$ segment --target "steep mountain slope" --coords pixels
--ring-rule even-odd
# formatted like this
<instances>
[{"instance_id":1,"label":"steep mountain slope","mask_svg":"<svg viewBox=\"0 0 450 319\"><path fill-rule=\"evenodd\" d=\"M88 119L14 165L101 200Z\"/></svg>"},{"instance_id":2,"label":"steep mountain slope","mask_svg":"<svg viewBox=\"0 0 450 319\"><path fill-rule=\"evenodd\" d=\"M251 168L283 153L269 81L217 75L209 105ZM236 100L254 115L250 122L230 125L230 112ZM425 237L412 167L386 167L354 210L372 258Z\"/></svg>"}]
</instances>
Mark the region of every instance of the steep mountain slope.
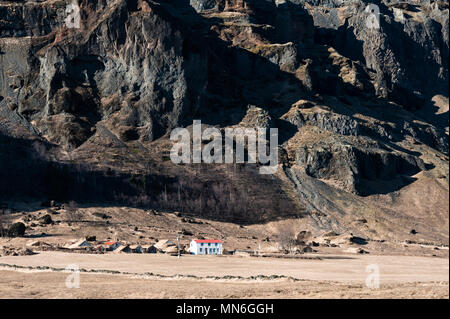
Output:
<instances>
[{"instance_id":1,"label":"steep mountain slope","mask_svg":"<svg viewBox=\"0 0 450 319\"><path fill-rule=\"evenodd\" d=\"M0 1L0 198L13 201L28 198L144 206L177 210L212 219L244 223L261 223L280 218L293 218L316 234L325 231L351 232L373 238L406 239L413 228L420 231L415 240L448 243L448 3L443 1L373 1L370 10L380 10L379 29L369 23L368 1L306 0L191 0L151 1L79 1L81 12L81 28L67 28L60 15L71 1ZM167 138L174 127L191 125L193 118L220 128L235 126L279 127L280 165L276 176L259 175L256 165L173 164L168 157L172 142Z\"/></svg>"}]
</instances>

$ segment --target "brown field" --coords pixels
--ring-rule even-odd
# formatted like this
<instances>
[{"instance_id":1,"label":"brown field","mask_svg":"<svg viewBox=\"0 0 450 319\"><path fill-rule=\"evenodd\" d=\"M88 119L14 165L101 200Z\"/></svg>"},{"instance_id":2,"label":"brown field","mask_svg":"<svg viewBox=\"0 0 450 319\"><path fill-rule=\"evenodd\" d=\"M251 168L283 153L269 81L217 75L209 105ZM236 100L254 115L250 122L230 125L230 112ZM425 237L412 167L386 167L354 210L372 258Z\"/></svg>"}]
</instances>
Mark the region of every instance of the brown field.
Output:
<instances>
[{"instance_id":1,"label":"brown field","mask_svg":"<svg viewBox=\"0 0 450 319\"><path fill-rule=\"evenodd\" d=\"M277 251L277 229L287 223L298 230L313 230L305 226L302 219L281 220L268 223L242 226L231 223L195 218L196 223L183 223L183 218L172 213L154 214L146 210L123 207L84 207L79 209L80 217L78 222L69 222L67 212L63 209L51 214L54 223L47 225L40 222L41 218L50 212L44 209L26 210L19 205L11 216L11 222L24 221L28 227L25 237L0 239L0 246L18 249L30 248L37 254L29 256L0 256L0 298L449 298L449 276L448 241L431 242L421 231L416 235L407 234L407 238L384 238L379 234L362 245L349 242L347 233L327 238L323 233L314 232L313 240L318 242L313 252L285 255L278 252L278 258L268 257L240 257L236 255L212 256L196 256L184 255L179 259L168 254L94 254L45 251L29 244L38 240L59 247L90 235L96 235L97 241L118 240L124 243L150 244L166 238L176 241L177 234L184 229L192 232L194 236L182 235L180 243L185 245L198 236L223 239L226 251L245 250L270 254ZM64 272L65 266L76 264L80 271L80 289L68 289L64 283L69 274ZM366 284L367 265L378 265L380 272L380 288L370 290ZM93 213L103 213L110 216L107 223ZM348 249L363 249L367 254L348 253ZM324 238L331 239L328 245Z\"/></svg>"},{"instance_id":2,"label":"brown field","mask_svg":"<svg viewBox=\"0 0 450 319\"><path fill-rule=\"evenodd\" d=\"M31 256L0 257L0 298L7 298L449 298L449 262L448 258L404 256L346 255L321 255L321 259L291 259L243 257L184 256L180 259L166 255L146 255L108 254L102 255L72 254L56 252L44 252ZM56 270L65 268L68 264L75 264L86 272L80 272L80 289L66 288L65 281L69 274ZM367 289L365 282L367 276L366 267L374 263L380 268L380 289ZM272 276L270 275L287 276L279 279L257 279L248 277L259 275ZM102 270L117 271L115 275L94 273L90 271ZM46 270L36 270L39 265L55 268ZM14 269L7 265L15 265L28 268ZM191 278L183 276L196 276Z\"/></svg>"}]
</instances>

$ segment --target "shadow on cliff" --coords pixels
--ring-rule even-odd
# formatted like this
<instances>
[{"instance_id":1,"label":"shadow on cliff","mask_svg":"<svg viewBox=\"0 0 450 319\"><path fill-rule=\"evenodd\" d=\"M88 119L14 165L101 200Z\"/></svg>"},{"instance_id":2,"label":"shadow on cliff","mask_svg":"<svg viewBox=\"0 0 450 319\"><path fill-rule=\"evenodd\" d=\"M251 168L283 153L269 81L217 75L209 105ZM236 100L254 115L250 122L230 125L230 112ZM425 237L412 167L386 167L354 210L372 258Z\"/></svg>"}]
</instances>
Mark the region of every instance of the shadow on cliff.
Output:
<instances>
[{"instance_id":1,"label":"shadow on cliff","mask_svg":"<svg viewBox=\"0 0 450 319\"><path fill-rule=\"evenodd\" d=\"M53 200L63 203L75 201L81 205L118 206L134 207L164 211L179 211L186 215L241 224L264 223L282 218L301 217L301 210L287 196L282 193L279 181L271 176L260 176L256 167L243 165L217 167L211 168L199 165L195 174L189 173L175 165L175 173L171 174L166 170L162 175L159 168L155 167L147 172L131 173L105 168L97 167L84 163L57 162L50 156L53 145L37 140L17 139L0 134L0 200L12 201L35 200L46 202ZM232 178L238 175L243 179Z\"/></svg>"},{"instance_id":2,"label":"shadow on cliff","mask_svg":"<svg viewBox=\"0 0 450 319\"><path fill-rule=\"evenodd\" d=\"M16 197L28 197L68 201L91 202L174 210L211 219L242 223L256 223L269 221L299 210L291 201L285 198L274 200L274 193L281 192L280 185L273 179L255 175L254 168L239 166L242 181L249 176L249 185L240 186L225 174L212 178L214 170L195 176L179 174L175 176L161 175L157 171L136 175L109 170L96 170L90 167L68 163L61 163L32 156L32 146L30 141L0 136L0 197L8 199ZM218 37L217 33L210 30L211 25L219 22L218 18L203 18L186 1L174 0L160 8L155 8L159 14L172 21L177 20L174 25L185 37L183 51L184 59L203 58L208 60L207 78L198 80L194 72L186 75L189 89L190 109L185 110L184 124L192 124L192 119L201 119L206 124L234 125L240 122L245 114L247 105L256 105L266 110L275 118L289 110L292 104L303 98L315 99L313 94L305 88L300 80L292 74L281 70L278 65L254 53L235 47ZM300 42L323 32L314 26L311 16L302 7L289 3L290 8L270 6L274 14L263 17L273 24L282 26L290 17L292 9L304 18L304 32L287 34L274 32L266 34L267 38L275 43L293 42L300 46ZM353 95L365 100L368 95L361 95L334 75L332 79L316 92L332 95ZM280 119L277 124L282 130L281 143L288 140L298 131L296 126ZM346 42L358 48L354 54L361 52L362 47L348 29L341 29L341 38L345 36ZM243 196L248 187L252 187L260 198ZM381 113L362 108L360 113L369 112L371 116L382 120ZM401 149L381 136L376 136L387 144L407 153L406 149ZM336 68L329 60L323 69L329 68L336 74ZM369 97L376 100L373 91L369 90ZM345 114L344 110L336 109L336 113ZM413 181L409 179L402 187ZM257 15L262 20L263 15Z\"/></svg>"}]
</instances>

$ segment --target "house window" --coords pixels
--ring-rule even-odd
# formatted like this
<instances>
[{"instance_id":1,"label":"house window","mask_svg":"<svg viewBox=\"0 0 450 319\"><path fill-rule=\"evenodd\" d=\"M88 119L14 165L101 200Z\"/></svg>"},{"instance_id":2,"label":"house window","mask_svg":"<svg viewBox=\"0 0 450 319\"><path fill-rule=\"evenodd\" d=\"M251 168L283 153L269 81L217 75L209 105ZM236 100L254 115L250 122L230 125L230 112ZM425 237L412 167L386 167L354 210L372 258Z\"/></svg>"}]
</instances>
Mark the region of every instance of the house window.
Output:
<instances>
[{"instance_id":1,"label":"house window","mask_svg":"<svg viewBox=\"0 0 450 319\"><path fill-rule=\"evenodd\" d=\"M216 243L215 245L217 248L218 244L218 243Z\"/></svg>"},{"instance_id":2,"label":"house window","mask_svg":"<svg viewBox=\"0 0 450 319\"><path fill-rule=\"evenodd\" d=\"M203 249L201 248L199 250L201 253Z\"/></svg>"},{"instance_id":3,"label":"house window","mask_svg":"<svg viewBox=\"0 0 450 319\"><path fill-rule=\"evenodd\" d=\"M211 243L208 243L208 246L211 246Z\"/></svg>"}]
</instances>

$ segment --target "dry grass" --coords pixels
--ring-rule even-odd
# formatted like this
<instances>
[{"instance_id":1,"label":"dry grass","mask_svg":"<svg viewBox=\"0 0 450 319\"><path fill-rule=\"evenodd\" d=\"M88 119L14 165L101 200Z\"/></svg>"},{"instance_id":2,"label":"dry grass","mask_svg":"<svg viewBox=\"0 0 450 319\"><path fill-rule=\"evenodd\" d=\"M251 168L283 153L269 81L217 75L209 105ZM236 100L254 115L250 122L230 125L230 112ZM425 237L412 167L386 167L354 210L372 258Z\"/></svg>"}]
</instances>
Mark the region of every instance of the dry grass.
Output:
<instances>
[{"instance_id":1,"label":"dry grass","mask_svg":"<svg viewBox=\"0 0 450 319\"><path fill-rule=\"evenodd\" d=\"M57 253L52 252L26 257L1 257L0 263L11 263L35 267L44 265L63 268L69 264L76 264L82 269L105 269L128 273L115 275L84 273L80 274L80 289L67 289L65 283L68 273L58 272L13 271L4 267L0 272L1 298L448 298L448 259L398 256L353 256L349 259L299 260L292 260L253 258L219 257L207 256L203 257L185 256L179 260L174 257L160 255L84 255ZM380 268L380 289L370 289L365 286L366 265L376 263ZM293 276L298 279L281 278L272 280L250 279L248 277L263 274ZM185 277L173 278L158 276L173 276L177 274L195 276L190 279ZM247 277L241 279L237 278L223 279L224 276L236 276ZM138 275L151 272L152 276ZM206 278L206 276L217 276L222 278Z\"/></svg>"}]
</instances>

